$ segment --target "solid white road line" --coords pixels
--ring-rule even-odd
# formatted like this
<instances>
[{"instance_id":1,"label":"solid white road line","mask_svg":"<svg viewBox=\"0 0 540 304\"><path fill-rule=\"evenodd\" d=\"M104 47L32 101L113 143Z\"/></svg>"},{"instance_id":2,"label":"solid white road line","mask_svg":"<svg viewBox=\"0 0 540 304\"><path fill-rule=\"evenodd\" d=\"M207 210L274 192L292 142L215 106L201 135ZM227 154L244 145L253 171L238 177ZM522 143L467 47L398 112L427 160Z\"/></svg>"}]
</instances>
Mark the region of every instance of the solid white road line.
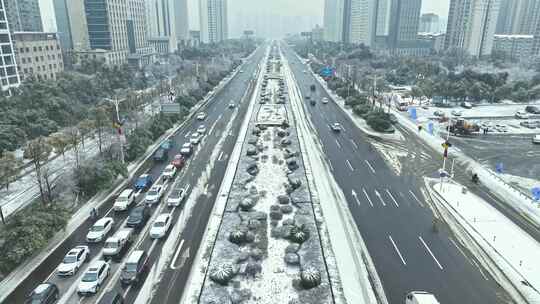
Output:
<instances>
[{"instance_id":1,"label":"solid white road line","mask_svg":"<svg viewBox=\"0 0 540 304\"><path fill-rule=\"evenodd\" d=\"M223 153L222 151L219 155L218 160L219 161L221 161L223 154Z\"/></svg>"},{"instance_id":2,"label":"solid white road line","mask_svg":"<svg viewBox=\"0 0 540 304\"><path fill-rule=\"evenodd\" d=\"M399 256L404 266L405 265L406 267L406 263L402 255L394 241L390 235L388 235L388 237L393 246L395 250Z\"/></svg>"},{"instance_id":3,"label":"solid white road line","mask_svg":"<svg viewBox=\"0 0 540 304\"><path fill-rule=\"evenodd\" d=\"M368 160L364 160L366 164L369 168L373 174L376 174L376 172L372 166L369 162Z\"/></svg>"},{"instance_id":4,"label":"solid white road line","mask_svg":"<svg viewBox=\"0 0 540 304\"><path fill-rule=\"evenodd\" d=\"M374 206L371 199L370 198L368 194L364 188L362 190L369 203L371 206L371 207L375 207Z\"/></svg>"},{"instance_id":5,"label":"solid white road line","mask_svg":"<svg viewBox=\"0 0 540 304\"><path fill-rule=\"evenodd\" d=\"M442 266L434 255L433 253L424 241L422 237L420 235L419 238L422 243L428 252L437 264L440 269L443 270L443 268Z\"/></svg>"},{"instance_id":6,"label":"solid white road line","mask_svg":"<svg viewBox=\"0 0 540 304\"><path fill-rule=\"evenodd\" d=\"M387 189L385 190L390 197L393 202L396 206L397 207L399 208L399 205L389 190L390 189Z\"/></svg>"},{"instance_id":7,"label":"solid white road line","mask_svg":"<svg viewBox=\"0 0 540 304\"><path fill-rule=\"evenodd\" d=\"M414 199L418 202L420 206L424 207L424 206L415 194L410 189L409 192Z\"/></svg>"},{"instance_id":8,"label":"solid white road line","mask_svg":"<svg viewBox=\"0 0 540 304\"><path fill-rule=\"evenodd\" d=\"M375 192L375 194L379 199L383 206L387 206L386 205L383 199L382 198L381 194L377 191L379 190L374 190Z\"/></svg>"},{"instance_id":9,"label":"solid white road line","mask_svg":"<svg viewBox=\"0 0 540 304\"><path fill-rule=\"evenodd\" d=\"M352 145L356 148L354 149L358 149L358 146L352 138L351 141Z\"/></svg>"},{"instance_id":10,"label":"solid white road line","mask_svg":"<svg viewBox=\"0 0 540 304\"><path fill-rule=\"evenodd\" d=\"M329 160L328 164L330 167L331 171L334 171L334 169L330 161Z\"/></svg>"},{"instance_id":11,"label":"solid white road line","mask_svg":"<svg viewBox=\"0 0 540 304\"><path fill-rule=\"evenodd\" d=\"M342 147L338 140L336 138L336 143L339 149L342 149Z\"/></svg>"},{"instance_id":12,"label":"solid white road line","mask_svg":"<svg viewBox=\"0 0 540 304\"><path fill-rule=\"evenodd\" d=\"M357 194L353 188L352 191L352 195L354 198L357 204L360 206L361 204L357 196Z\"/></svg>"},{"instance_id":13,"label":"solid white road line","mask_svg":"<svg viewBox=\"0 0 540 304\"><path fill-rule=\"evenodd\" d=\"M184 243L184 239L182 239L174 256L169 266L171 270L176 270L176 267L174 266L176 263L182 249Z\"/></svg>"},{"instance_id":14,"label":"solid white road line","mask_svg":"<svg viewBox=\"0 0 540 304\"><path fill-rule=\"evenodd\" d=\"M346 160L346 162L349 167L351 171L354 171L354 169L349 160Z\"/></svg>"}]
</instances>

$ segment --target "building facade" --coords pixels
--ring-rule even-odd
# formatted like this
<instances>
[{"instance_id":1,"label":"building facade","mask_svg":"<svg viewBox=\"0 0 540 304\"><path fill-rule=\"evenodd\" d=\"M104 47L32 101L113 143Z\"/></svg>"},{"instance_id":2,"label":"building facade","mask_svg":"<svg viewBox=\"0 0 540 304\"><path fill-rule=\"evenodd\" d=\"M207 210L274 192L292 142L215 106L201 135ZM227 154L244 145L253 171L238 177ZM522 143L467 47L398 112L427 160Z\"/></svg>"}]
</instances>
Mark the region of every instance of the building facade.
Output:
<instances>
[{"instance_id":1,"label":"building facade","mask_svg":"<svg viewBox=\"0 0 540 304\"><path fill-rule=\"evenodd\" d=\"M540 57L540 21L539 21L536 26L536 29L534 33L533 54L533 56Z\"/></svg>"},{"instance_id":2,"label":"building facade","mask_svg":"<svg viewBox=\"0 0 540 304\"><path fill-rule=\"evenodd\" d=\"M443 33L422 33L422 32L418 34L417 39L418 41L423 42L428 44L430 49L435 53L439 53L440 51L444 50L445 34Z\"/></svg>"},{"instance_id":3,"label":"building facade","mask_svg":"<svg viewBox=\"0 0 540 304\"><path fill-rule=\"evenodd\" d=\"M14 32L13 35L19 74L22 79L33 76L40 80L56 80L58 73L61 73L64 69L63 55L58 36L56 33L34 32Z\"/></svg>"},{"instance_id":4,"label":"building facade","mask_svg":"<svg viewBox=\"0 0 540 304\"><path fill-rule=\"evenodd\" d=\"M337 42L341 42L343 37L344 12L345 4L345 0L326 0L324 10L324 36L326 41Z\"/></svg>"},{"instance_id":5,"label":"building facade","mask_svg":"<svg viewBox=\"0 0 540 304\"><path fill-rule=\"evenodd\" d=\"M12 32L27 31L33 32L31 31L39 32L43 31L42 21L41 16L39 4L39 0L4 0L6 14Z\"/></svg>"},{"instance_id":6,"label":"building facade","mask_svg":"<svg viewBox=\"0 0 540 304\"><path fill-rule=\"evenodd\" d=\"M499 14L497 21L496 34L514 35L512 34L530 35L534 34L538 20L540 17L540 0L501 0Z\"/></svg>"},{"instance_id":7,"label":"building facade","mask_svg":"<svg viewBox=\"0 0 540 304\"><path fill-rule=\"evenodd\" d=\"M5 11L4 0L0 0L0 54L2 58L0 62L0 87L2 94L11 95L12 90L20 85L20 78L18 73L16 60L14 47L11 39L9 23Z\"/></svg>"},{"instance_id":8,"label":"building facade","mask_svg":"<svg viewBox=\"0 0 540 304\"><path fill-rule=\"evenodd\" d=\"M426 14L422 14L420 18L419 32L426 33L439 33L440 31L440 22L438 14L428 13Z\"/></svg>"},{"instance_id":9,"label":"building facade","mask_svg":"<svg viewBox=\"0 0 540 304\"><path fill-rule=\"evenodd\" d=\"M499 0L451 0L450 5L445 43L445 49L460 49L472 56L478 57L490 55L493 47L493 38L496 28L499 11Z\"/></svg>"},{"instance_id":10,"label":"building facade","mask_svg":"<svg viewBox=\"0 0 540 304\"><path fill-rule=\"evenodd\" d=\"M514 60L521 60L525 61L530 59L533 52L534 36L530 35L494 35L493 51L497 51L503 53L507 57Z\"/></svg>"},{"instance_id":11,"label":"building facade","mask_svg":"<svg viewBox=\"0 0 540 304\"><path fill-rule=\"evenodd\" d=\"M61 46L65 51L74 50L78 51L81 50L88 50L90 46L88 34L88 28L85 11L84 0L53 0L58 36L60 40Z\"/></svg>"},{"instance_id":12,"label":"building facade","mask_svg":"<svg viewBox=\"0 0 540 304\"><path fill-rule=\"evenodd\" d=\"M175 0L147 0L148 36L153 39L153 41L162 43L166 40L170 45L165 48L174 53L177 49L176 18L174 7L175 5ZM160 50L164 50L163 46L160 46Z\"/></svg>"},{"instance_id":13,"label":"building facade","mask_svg":"<svg viewBox=\"0 0 540 304\"><path fill-rule=\"evenodd\" d=\"M371 46L374 43L377 23L376 17L377 15L377 1L373 0L350 0L350 4L349 17L344 20L350 20L349 24L344 23L344 28L348 28L345 34L350 36L345 40L346 41L356 44L363 44L367 46Z\"/></svg>"},{"instance_id":14,"label":"building facade","mask_svg":"<svg viewBox=\"0 0 540 304\"><path fill-rule=\"evenodd\" d=\"M317 24L312 30L312 40L315 41L324 41L324 28L321 27Z\"/></svg>"},{"instance_id":15,"label":"building facade","mask_svg":"<svg viewBox=\"0 0 540 304\"><path fill-rule=\"evenodd\" d=\"M378 0L377 6L377 10L376 14L377 18L376 23L376 36L388 36L389 32L390 12L391 0Z\"/></svg>"},{"instance_id":16,"label":"building facade","mask_svg":"<svg viewBox=\"0 0 540 304\"><path fill-rule=\"evenodd\" d=\"M190 39L189 34L189 16L187 0L175 0L174 2L175 24L176 40L178 44L182 46L187 44L188 40Z\"/></svg>"},{"instance_id":17,"label":"building facade","mask_svg":"<svg viewBox=\"0 0 540 304\"><path fill-rule=\"evenodd\" d=\"M398 48L400 43L406 42L415 41L417 37L419 24L420 20L421 0L392 0L391 6L390 25L388 39L388 46L391 48Z\"/></svg>"},{"instance_id":18,"label":"building facade","mask_svg":"<svg viewBox=\"0 0 540 304\"><path fill-rule=\"evenodd\" d=\"M227 0L200 0L199 5L201 37L202 42L207 43L216 43L228 39L228 31L227 8Z\"/></svg>"}]
</instances>

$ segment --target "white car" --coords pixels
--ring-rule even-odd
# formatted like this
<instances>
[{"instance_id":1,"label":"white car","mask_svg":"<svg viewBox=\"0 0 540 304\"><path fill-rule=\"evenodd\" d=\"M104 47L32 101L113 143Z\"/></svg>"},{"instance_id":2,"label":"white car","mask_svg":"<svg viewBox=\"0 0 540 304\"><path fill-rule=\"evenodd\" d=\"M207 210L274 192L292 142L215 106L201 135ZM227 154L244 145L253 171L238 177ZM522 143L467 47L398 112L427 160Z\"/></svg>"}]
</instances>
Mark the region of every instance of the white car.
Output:
<instances>
[{"instance_id":1,"label":"white car","mask_svg":"<svg viewBox=\"0 0 540 304\"><path fill-rule=\"evenodd\" d=\"M205 120L207 115L205 114L207 113L201 112L197 114L196 119L199 120Z\"/></svg>"},{"instance_id":2,"label":"white car","mask_svg":"<svg viewBox=\"0 0 540 304\"><path fill-rule=\"evenodd\" d=\"M171 207L180 205L184 199L186 190L182 188L178 189L173 189L171 193L169 195L167 199L167 205Z\"/></svg>"},{"instance_id":3,"label":"white car","mask_svg":"<svg viewBox=\"0 0 540 304\"><path fill-rule=\"evenodd\" d=\"M100 260L93 263L84 274L78 286L78 294L82 295L95 294L99 291L100 286L104 283L105 279L108 277L110 269L110 265L104 261Z\"/></svg>"},{"instance_id":4,"label":"white car","mask_svg":"<svg viewBox=\"0 0 540 304\"><path fill-rule=\"evenodd\" d=\"M90 229L86 237L86 241L90 243L95 243L103 241L112 229L114 222L113 218L109 217L106 217L99 219Z\"/></svg>"},{"instance_id":5,"label":"white car","mask_svg":"<svg viewBox=\"0 0 540 304\"><path fill-rule=\"evenodd\" d=\"M228 108L231 108L229 109L235 108L235 105L232 101L230 104L229 102Z\"/></svg>"},{"instance_id":6,"label":"white car","mask_svg":"<svg viewBox=\"0 0 540 304\"><path fill-rule=\"evenodd\" d=\"M158 239L164 236L165 236L169 229L171 224L171 215L167 213L165 214L160 214L156 219L152 225L150 229L150 233L149 233L151 238Z\"/></svg>"},{"instance_id":7,"label":"white car","mask_svg":"<svg viewBox=\"0 0 540 304\"><path fill-rule=\"evenodd\" d=\"M532 143L535 144L540 144L540 135L535 135L532 139Z\"/></svg>"},{"instance_id":8,"label":"white car","mask_svg":"<svg viewBox=\"0 0 540 304\"><path fill-rule=\"evenodd\" d=\"M207 129L206 128L204 125L200 125L197 129L197 132L202 135L203 134L205 134Z\"/></svg>"},{"instance_id":9,"label":"white car","mask_svg":"<svg viewBox=\"0 0 540 304\"><path fill-rule=\"evenodd\" d=\"M458 117L462 116L462 112L457 110L453 110L451 113L452 115Z\"/></svg>"},{"instance_id":10,"label":"white car","mask_svg":"<svg viewBox=\"0 0 540 304\"><path fill-rule=\"evenodd\" d=\"M128 209L135 201L135 194L133 190L131 189L126 189L122 191L122 192L117 198L114 203L113 208L115 211L124 211Z\"/></svg>"},{"instance_id":11,"label":"white car","mask_svg":"<svg viewBox=\"0 0 540 304\"><path fill-rule=\"evenodd\" d=\"M56 271L57 275L62 276L71 276L76 274L80 268L82 264L88 260L90 253L89 246L77 246L72 249L67 253L62 261L62 263L58 266Z\"/></svg>"},{"instance_id":12,"label":"white car","mask_svg":"<svg viewBox=\"0 0 540 304\"><path fill-rule=\"evenodd\" d=\"M200 143L201 139L201 137L202 137L200 133L196 132L195 132L191 134L190 139L190 143L194 145L196 145Z\"/></svg>"},{"instance_id":13,"label":"white car","mask_svg":"<svg viewBox=\"0 0 540 304\"><path fill-rule=\"evenodd\" d=\"M188 156L192 154L192 144L188 142L189 143L184 143L180 151L181 154L184 155Z\"/></svg>"},{"instance_id":14,"label":"white car","mask_svg":"<svg viewBox=\"0 0 540 304\"><path fill-rule=\"evenodd\" d=\"M530 114L526 112L522 111L519 111L515 113L515 117L518 119L528 119L530 118Z\"/></svg>"},{"instance_id":15,"label":"white car","mask_svg":"<svg viewBox=\"0 0 540 304\"><path fill-rule=\"evenodd\" d=\"M328 104L329 101L327 97L323 97L322 99L322 103L324 104Z\"/></svg>"},{"instance_id":16,"label":"white car","mask_svg":"<svg viewBox=\"0 0 540 304\"><path fill-rule=\"evenodd\" d=\"M342 129L341 125L339 123L335 123L331 125L331 127L332 131L336 132L340 132Z\"/></svg>"},{"instance_id":17,"label":"white car","mask_svg":"<svg viewBox=\"0 0 540 304\"><path fill-rule=\"evenodd\" d=\"M153 186L152 187L147 193L145 197L145 200L146 204L150 205L159 202L163 194L164 187L163 186L158 184Z\"/></svg>"},{"instance_id":18,"label":"white car","mask_svg":"<svg viewBox=\"0 0 540 304\"><path fill-rule=\"evenodd\" d=\"M163 172L163 178L166 179L170 179L174 178L177 172L177 168L174 165L170 164L166 166Z\"/></svg>"}]
</instances>

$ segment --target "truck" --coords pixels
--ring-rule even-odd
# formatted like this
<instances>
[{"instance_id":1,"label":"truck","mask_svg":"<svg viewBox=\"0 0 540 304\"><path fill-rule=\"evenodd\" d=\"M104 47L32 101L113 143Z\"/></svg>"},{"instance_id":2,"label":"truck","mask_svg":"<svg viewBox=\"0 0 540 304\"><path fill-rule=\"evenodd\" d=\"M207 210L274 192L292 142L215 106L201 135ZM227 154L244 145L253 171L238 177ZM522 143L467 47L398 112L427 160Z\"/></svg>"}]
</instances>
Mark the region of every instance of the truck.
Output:
<instances>
[{"instance_id":1,"label":"truck","mask_svg":"<svg viewBox=\"0 0 540 304\"><path fill-rule=\"evenodd\" d=\"M455 135L472 135L473 133L477 133L480 131L480 127L477 123L472 123L462 118L458 118L460 119L452 119L449 128L449 132L454 134Z\"/></svg>"},{"instance_id":2,"label":"truck","mask_svg":"<svg viewBox=\"0 0 540 304\"><path fill-rule=\"evenodd\" d=\"M115 234L107 239L104 244L103 251L103 256L105 260L122 258L121 257L128 249L133 237L133 228L123 228Z\"/></svg>"},{"instance_id":3,"label":"truck","mask_svg":"<svg viewBox=\"0 0 540 304\"><path fill-rule=\"evenodd\" d=\"M405 304L440 304L440 303L433 294L423 291L412 291L407 294L405 300Z\"/></svg>"}]
</instances>

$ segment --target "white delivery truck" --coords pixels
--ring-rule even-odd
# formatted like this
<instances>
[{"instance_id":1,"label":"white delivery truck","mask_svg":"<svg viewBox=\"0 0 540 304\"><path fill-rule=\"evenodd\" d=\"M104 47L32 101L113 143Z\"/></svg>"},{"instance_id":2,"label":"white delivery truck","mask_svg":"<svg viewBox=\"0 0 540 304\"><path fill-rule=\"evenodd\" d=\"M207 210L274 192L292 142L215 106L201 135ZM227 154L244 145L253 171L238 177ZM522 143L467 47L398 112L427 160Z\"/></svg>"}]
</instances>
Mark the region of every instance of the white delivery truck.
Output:
<instances>
[{"instance_id":1,"label":"white delivery truck","mask_svg":"<svg viewBox=\"0 0 540 304\"><path fill-rule=\"evenodd\" d=\"M126 251L130 244L132 240L133 232L133 228L124 228L119 230L116 234L108 238L105 242L103 250L103 255L105 260L121 257Z\"/></svg>"},{"instance_id":2,"label":"white delivery truck","mask_svg":"<svg viewBox=\"0 0 540 304\"><path fill-rule=\"evenodd\" d=\"M433 294L423 291L413 291L408 293L405 300L405 304L440 304L440 303L435 297Z\"/></svg>"}]
</instances>

